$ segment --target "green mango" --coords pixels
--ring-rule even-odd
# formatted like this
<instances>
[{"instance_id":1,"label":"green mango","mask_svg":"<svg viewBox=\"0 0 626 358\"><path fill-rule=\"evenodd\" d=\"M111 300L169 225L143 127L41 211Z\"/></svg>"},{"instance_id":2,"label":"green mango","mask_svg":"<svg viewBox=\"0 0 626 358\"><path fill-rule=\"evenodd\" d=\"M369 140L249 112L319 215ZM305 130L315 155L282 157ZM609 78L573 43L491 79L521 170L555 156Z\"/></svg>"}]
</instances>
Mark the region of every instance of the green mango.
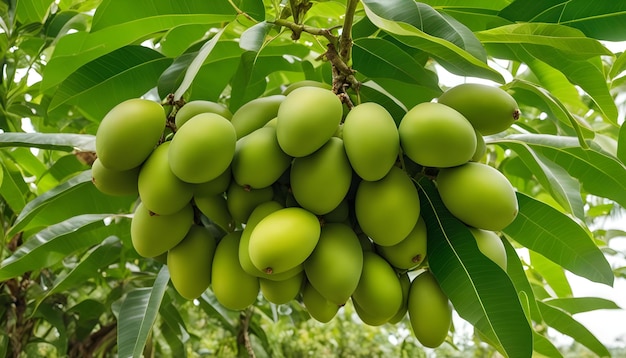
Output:
<instances>
[{"instance_id":1,"label":"green mango","mask_svg":"<svg viewBox=\"0 0 626 358\"><path fill-rule=\"evenodd\" d=\"M120 103L111 109L104 117L98 127L96 134L96 153L103 166L109 169L120 171L129 170L140 166L146 159L157 145L163 133L166 122L166 116L163 107L158 103L150 100L135 98Z\"/></svg>"},{"instance_id":2,"label":"green mango","mask_svg":"<svg viewBox=\"0 0 626 358\"><path fill-rule=\"evenodd\" d=\"M287 271L303 263L313 251L319 240L321 230L318 218L313 214L302 208L293 207L278 210L269 214L258 223L251 233L249 244L249 252L250 258L255 267L268 274L276 274Z\"/></svg>"},{"instance_id":3,"label":"green mango","mask_svg":"<svg viewBox=\"0 0 626 358\"><path fill-rule=\"evenodd\" d=\"M409 290L408 307L408 313L412 329L415 336L422 345L431 348L435 348L441 345L445 340L452 323L452 309L447 297L430 271L424 271L413 279Z\"/></svg>"},{"instance_id":4,"label":"green mango","mask_svg":"<svg viewBox=\"0 0 626 358\"><path fill-rule=\"evenodd\" d=\"M370 314L362 308L353 297L352 303L356 313L362 322L370 326L380 326L386 323L388 323L388 319L383 317L383 318Z\"/></svg>"},{"instance_id":5,"label":"green mango","mask_svg":"<svg viewBox=\"0 0 626 358\"><path fill-rule=\"evenodd\" d=\"M363 269L357 287L352 295L352 299L363 311L370 322L381 322L380 324L388 321L395 316L402 305L402 289L400 281L393 267L379 255L373 252L363 252Z\"/></svg>"},{"instance_id":6,"label":"green mango","mask_svg":"<svg viewBox=\"0 0 626 358\"><path fill-rule=\"evenodd\" d=\"M485 84L471 83L463 83L447 90L441 94L437 101L454 109L462 114L472 125L477 130L484 135L492 135L503 131L507 129L519 118L520 114L519 108L515 100L511 95L501 88Z\"/></svg>"},{"instance_id":7,"label":"green mango","mask_svg":"<svg viewBox=\"0 0 626 358\"><path fill-rule=\"evenodd\" d=\"M211 287L217 301L225 307L232 310L242 310L255 303L260 289L259 278L248 274L244 271L239 263L238 254L241 231L235 231L224 236L217 245L213 259L211 275Z\"/></svg>"},{"instance_id":8,"label":"green mango","mask_svg":"<svg viewBox=\"0 0 626 358\"><path fill-rule=\"evenodd\" d=\"M270 95L272 96L263 97L254 99L246 103L236 110L231 118L231 122L236 131L237 139L243 138L245 136L262 127L268 122L277 116L278 110L281 103L285 100L286 96L282 95Z\"/></svg>"},{"instance_id":9,"label":"green mango","mask_svg":"<svg viewBox=\"0 0 626 358\"><path fill-rule=\"evenodd\" d=\"M382 179L389 171L396 161L400 151L400 141L397 127L393 118L385 108L374 102L360 104L351 109L344 121L342 135L347 155L354 170L363 180L374 181Z\"/></svg>"},{"instance_id":10,"label":"green mango","mask_svg":"<svg viewBox=\"0 0 626 358\"><path fill-rule=\"evenodd\" d=\"M328 90L316 87L302 87L294 90L288 95L278 109L276 130L279 145L284 152L293 157L301 157L309 155L323 146L334 134L342 118L342 103L334 93Z\"/></svg>"},{"instance_id":11,"label":"green mango","mask_svg":"<svg viewBox=\"0 0 626 358\"><path fill-rule=\"evenodd\" d=\"M259 278L261 292L268 301L277 304L285 304L296 298L300 292L304 282L305 282L305 276L303 271L301 271L293 276L284 280L279 281L263 278Z\"/></svg>"},{"instance_id":12,"label":"green mango","mask_svg":"<svg viewBox=\"0 0 626 358\"><path fill-rule=\"evenodd\" d=\"M239 250L239 261L243 269L249 274L260 278L277 281L288 279L303 271L303 266L299 265L285 272L276 274L268 274L255 267L250 258L249 251L249 246L250 236L253 230L259 222L269 214L285 207L276 201L268 201L258 205L252 212L242 232Z\"/></svg>"},{"instance_id":13,"label":"green mango","mask_svg":"<svg viewBox=\"0 0 626 358\"><path fill-rule=\"evenodd\" d=\"M173 286L180 295L189 300L197 298L208 288L211 282L211 274L213 258L217 244L217 241L207 228L197 225L193 225L189 230L187 234L182 241L170 250L167 255L167 264Z\"/></svg>"},{"instance_id":14,"label":"green mango","mask_svg":"<svg viewBox=\"0 0 626 358\"><path fill-rule=\"evenodd\" d=\"M282 94L286 96L290 93L294 91L296 89L302 87L315 87L322 88L327 90L331 90L332 86L331 85L326 83L313 80L301 80L303 81L298 81L290 84L283 90Z\"/></svg>"},{"instance_id":15,"label":"green mango","mask_svg":"<svg viewBox=\"0 0 626 358\"><path fill-rule=\"evenodd\" d=\"M507 270L507 257L506 250L501 238L494 232L470 227L469 229L476 240L478 247L481 252L505 271Z\"/></svg>"},{"instance_id":16,"label":"green mango","mask_svg":"<svg viewBox=\"0 0 626 358\"><path fill-rule=\"evenodd\" d=\"M323 215L323 223L348 223L349 221L350 208L350 204L346 197L343 199L335 209Z\"/></svg>"},{"instance_id":17,"label":"green mango","mask_svg":"<svg viewBox=\"0 0 626 358\"><path fill-rule=\"evenodd\" d=\"M142 201L148 210L159 215L169 215L179 211L191 201L193 194L193 190L191 184L182 181L171 171L168 154L169 147L171 142L165 142L156 148L143 165L140 170L138 178L138 191Z\"/></svg>"},{"instance_id":18,"label":"green mango","mask_svg":"<svg viewBox=\"0 0 626 358\"><path fill-rule=\"evenodd\" d=\"M398 243L391 246L384 246L376 245L376 251L394 267L398 269L405 270L411 269L417 267L422 263L426 256L427 250L427 231L425 222L421 216L420 216L415 226L408 236Z\"/></svg>"},{"instance_id":19,"label":"green mango","mask_svg":"<svg viewBox=\"0 0 626 358\"><path fill-rule=\"evenodd\" d=\"M254 189L240 186L235 182L231 182L227 191L227 205L228 209L236 223L246 223L251 213L255 207L262 203L272 200L274 195L273 188L269 187Z\"/></svg>"},{"instance_id":20,"label":"green mango","mask_svg":"<svg viewBox=\"0 0 626 358\"><path fill-rule=\"evenodd\" d=\"M145 207L143 203L139 203L132 218L130 231L132 244L138 254L144 257L156 257L166 252L178 244L186 235L193 223L194 215L192 206L189 203L177 212L170 215L154 215Z\"/></svg>"},{"instance_id":21,"label":"green mango","mask_svg":"<svg viewBox=\"0 0 626 358\"><path fill-rule=\"evenodd\" d=\"M221 174L218 177L206 182L194 184L192 185L193 189L194 196L208 196L220 194L225 192L228 188L231 182L232 176L230 168L227 169Z\"/></svg>"},{"instance_id":22,"label":"green mango","mask_svg":"<svg viewBox=\"0 0 626 358\"><path fill-rule=\"evenodd\" d=\"M128 170L120 171L111 170L102 165L99 158L96 158L92 165L92 181L95 187L102 193L113 196L123 196L138 195L138 179L140 167L133 168ZM1 184L2 175L0 172L0 186Z\"/></svg>"},{"instance_id":23,"label":"green mango","mask_svg":"<svg viewBox=\"0 0 626 358\"><path fill-rule=\"evenodd\" d=\"M414 162L426 167L450 167L457 166L469 161L476 151L476 134L470 122L458 112L447 106L439 103L425 102L417 105L407 112L402 119L398 128L401 146L405 154Z\"/></svg>"},{"instance_id":24,"label":"green mango","mask_svg":"<svg viewBox=\"0 0 626 358\"><path fill-rule=\"evenodd\" d=\"M327 300L318 292L315 289L308 281L304 286L301 293L302 301L310 316L319 322L324 323L330 322L335 316L339 310L340 306Z\"/></svg>"},{"instance_id":25,"label":"green mango","mask_svg":"<svg viewBox=\"0 0 626 358\"><path fill-rule=\"evenodd\" d=\"M186 103L175 113L175 123L177 128L179 129L190 119L198 114L207 113L215 113L229 120L232 118L232 114L228 108L221 104L215 102L202 100L195 100Z\"/></svg>"},{"instance_id":26,"label":"green mango","mask_svg":"<svg viewBox=\"0 0 626 358\"><path fill-rule=\"evenodd\" d=\"M223 194L216 194L218 195L206 196L194 196L193 201L198 209L208 218L226 232L232 232L235 228L235 223L228 209L226 199Z\"/></svg>"},{"instance_id":27,"label":"green mango","mask_svg":"<svg viewBox=\"0 0 626 358\"><path fill-rule=\"evenodd\" d=\"M318 215L326 214L338 207L341 202L346 196L350 187L352 178L352 169L345 153L343 142L340 138L332 137L318 150L308 156L295 158L291 166L290 175L291 190L296 200L300 206Z\"/></svg>"},{"instance_id":28,"label":"green mango","mask_svg":"<svg viewBox=\"0 0 626 358\"><path fill-rule=\"evenodd\" d=\"M374 243L383 246L390 246L398 243L408 236L415 226L418 220L420 212L420 204L417 191L410 177L401 169L394 166L384 178L378 181L372 182L363 180L358 186L355 199L355 210L356 218L363 232L369 236Z\"/></svg>"},{"instance_id":29,"label":"green mango","mask_svg":"<svg viewBox=\"0 0 626 358\"><path fill-rule=\"evenodd\" d=\"M283 173L287 170L291 163L292 158L283 152L278 144L276 137L276 129L271 127L262 127L242 138L237 141L236 147L231 167L234 180L241 186L247 186L257 189L267 187L271 185L278 180Z\"/></svg>"},{"instance_id":30,"label":"green mango","mask_svg":"<svg viewBox=\"0 0 626 358\"><path fill-rule=\"evenodd\" d=\"M436 181L440 196L447 209L457 218L470 226L481 229L495 231L500 231L513 222L518 212L518 204L514 188L505 176L496 169L488 165L475 162L470 162L461 166L439 170Z\"/></svg>"},{"instance_id":31,"label":"green mango","mask_svg":"<svg viewBox=\"0 0 626 358\"><path fill-rule=\"evenodd\" d=\"M304 263L304 270L308 280L320 294L330 301L338 305L342 305L346 303L358 285L363 267L363 252L357 236L353 229L345 224L335 223L326 223L321 229L319 240L314 250Z\"/></svg>"},{"instance_id":32,"label":"green mango","mask_svg":"<svg viewBox=\"0 0 626 358\"><path fill-rule=\"evenodd\" d=\"M228 169L233 159L237 139L234 128L229 120L215 113L204 113L195 116L187 121L176 133L172 139L169 151L169 161L172 172L183 181L190 183L202 183L215 179Z\"/></svg>"},{"instance_id":33,"label":"green mango","mask_svg":"<svg viewBox=\"0 0 626 358\"><path fill-rule=\"evenodd\" d=\"M402 305L396 314L392 318L387 321L390 323L395 324L400 322L406 316L408 309L408 298L410 289L411 281L407 271L403 273L398 275L399 279L402 289Z\"/></svg>"},{"instance_id":34,"label":"green mango","mask_svg":"<svg viewBox=\"0 0 626 358\"><path fill-rule=\"evenodd\" d=\"M471 159L471 161L479 162L484 156L486 152L486 144L484 138L479 131L475 131L477 143L476 150L473 155Z\"/></svg>"}]
</instances>

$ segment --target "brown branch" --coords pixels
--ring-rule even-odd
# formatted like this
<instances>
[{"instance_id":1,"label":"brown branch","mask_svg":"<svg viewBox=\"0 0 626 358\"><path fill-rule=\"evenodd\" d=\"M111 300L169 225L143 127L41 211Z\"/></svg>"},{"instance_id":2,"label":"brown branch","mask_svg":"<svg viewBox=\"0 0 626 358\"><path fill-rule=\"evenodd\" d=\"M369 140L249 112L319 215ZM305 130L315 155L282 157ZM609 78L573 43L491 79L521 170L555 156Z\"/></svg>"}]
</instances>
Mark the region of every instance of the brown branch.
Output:
<instances>
[{"instance_id":1,"label":"brown branch","mask_svg":"<svg viewBox=\"0 0 626 358\"><path fill-rule=\"evenodd\" d=\"M326 38L329 42L333 43L337 43L337 37L331 33L334 28L335 27L327 29L319 28L293 22L283 19L277 19L272 22L276 25L286 27L292 31L292 40L298 40L303 32L318 36L322 36Z\"/></svg>"},{"instance_id":2,"label":"brown branch","mask_svg":"<svg viewBox=\"0 0 626 358\"><path fill-rule=\"evenodd\" d=\"M241 324L238 335L238 341L239 345L243 345L245 347L249 357L251 358L255 358L256 356L252 347L252 346L249 334L249 326L254 310L253 308L249 308L240 313L240 322Z\"/></svg>"}]
</instances>

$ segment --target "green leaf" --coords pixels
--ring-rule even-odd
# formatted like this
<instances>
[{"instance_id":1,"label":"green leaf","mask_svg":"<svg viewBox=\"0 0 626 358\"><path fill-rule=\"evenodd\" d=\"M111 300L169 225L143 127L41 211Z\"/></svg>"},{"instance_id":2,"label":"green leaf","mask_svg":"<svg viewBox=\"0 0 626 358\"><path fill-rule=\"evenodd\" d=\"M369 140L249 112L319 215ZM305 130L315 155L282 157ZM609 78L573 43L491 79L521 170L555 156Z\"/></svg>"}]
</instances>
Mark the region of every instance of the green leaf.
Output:
<instances>
[{"instance_id":1,"label":"green leaf","mask_svg":"<svg viewBox=\"0 0 626 358\"><path fill-rule=\"evenodd\" d=\"M530 52L534 52L541 51L543 47L551 48L565 55L582 60L604 55L611 56L612 52L602 45L598 40L586 37L583 33L575 29L557 24L531 23L519 23L499 27L475 33L477 37L483 44L497 43L495 44L521 44Z\"/></svg>"},{"instance_id":2,"label":"green leaf","mask_svg":"<svg viewBox=\"0 0 626 358\"><path fill-rule=\"evenodd\" d=\"M124 207L127 211L135 197L111 197L99 192L91 182L91 171L87 170L81 173L45 193L40 195L28 203L19 214L9 232L10 236L26 229L49 225L76 215L87 213L103 213L120 212Z\"/></svg>"},{"instance_id":3,"label":"green leaf","mask_svg":"<svg viewBox=\"0 0 626 358\"><path fill-rule=\"evenodd\" d=\"M565 170L548 159L534 152L526 143L503 140L496 140L495 142L491 142L513 150L527 167L530 172L532 172L535 178L543 187L564 209L584 222L585 218L584 207L580 191L580 186L578 182L568 174Z\"/></svg>"},{"instance_id":4,"label":"green leaf","mask_svg":"<svg viewBox=\"0 0 626 358\"><path fill-rule=\"evenodd\" d=\"M198 72L205 61L214 49L216 44L224 31L224 28L216 33L213 37L202 46L198 53L193 59L190 63L186 71L181 84L174 93L174 99L177 100L182 98L183 94L188 90L195 78Z\"/></svg>"},{"instance_id":5,"label":"green leaf","mask_svg":"<svg viewBox=\"0 0 626 358\"><path fill-rule=\"evenodd\" d=\"M403 82L422 85L427 87L438 88L438 78L433 72L425 70L423 66L414 58L393 43L381 38L363 38L354 40L353 50L353 68L357 71L366 76L372 78L388 78Z\"/></svg>"},{"instance_id":6,"label":"green leaf","mask_svg":"<svg viewBox=\"0 0 626 358\"><path fill-rule=\"evenodd\" d=\"M43 301L47 297L54 293L63 291L69 289L75 285L80 285L91 278L99 275L99 270L113 263L120 258L120 254L122 245L119 238L115 236L110 236L97 245L90 249L70 271L66 274L58 276L55 280L52 288L46 291L39 301Z\"/></svg>"},{"instance_id":7,"label":"green leaf","mask_svg":"<svg viewBox=\"0 0 626 358\"><path fill-rule=\"evenodd\" d=\"M42 23L45 17L47 16L50 6L55 0L18 0L15 12L17 16L18 21L24 24L33 23Z\"/></svg>"},{"instance_id":8,"label":"green leaf","mask_svg":"<svg viewBox=\"0 0 626 358\"><path fill-rule=\"evenodd\" d=\"M244 31L241 35L240 39L239 44L242 49L246 51L259 52L265 44L265 39L274 26L274 25L265 21L262 21L250 27Z\"/></svg>"},{"instance_id":9,"label":"green leaf","mask_svg":"<svg viewBox=\"0 0 626 358\"><path fill-rule=\"evenodd\" d=\"M2 160L0 160L0 169L3 173L3 179L0 188L0 194L4 199L13 212L18 213L23 209L30 193L29 187L25 182L20 171L13 162Z\"/></svg>"},{"instance_id":10,"label":"green leaf","mask_svg":"<svg viewBox=\"0 0 626 358\"><path fill-rule=\"evenodd\" d=\"M592 2L585 0L551 0L547 1L517 0L501 11L499 15L511 21L557 23L573 27L579 29L589 37L611 41L621 41L626 40L626 3L619 1Z\"/></svg>"},{"instance_id":11,"label":"green leaf","mask_svg":"<svg viewBox=\"0 0 626 358\"><path fill-rule=\"evenodd\" d=\"M563 357L562 353L558 350L550 340L544 336L537 333L537 332L533 331L533 345L534 351L545 357L555 358L559 358Z\"/></svg>"},{"instance_id":12,"label":"green leaf","mask_svg":"<svg viewBox=\"0 0 626 358\"><path fill-rule=\"evenodd\" d=\"M621 124L619 132L617 155L617 156L622 163L626 163L626 122Z\"/></svg>"},{"instance_id":13,"label":"green leaf","mask_svg":"<svg viewBox=\"0 0 626 358\"><path fill-rule=\"evenodd\" d=\"M226 14L177 14L165 13L149 17L139 18L107 27L99 31L94 31L90 33L79 32L64 36L58 42L50 60L45 67L41 87L41 91L46 91L56 86L64 80L71 74L87 63L115 50L143 39L147 36L182 25L217 23L233 20L234 15ZM126 2L132 4L138 4L139 1ZM153 8L152 4L146 7Z\"/></svg>"},{"instance_id":14,"label":"green leaf","mask_svg":"<svg viewBox=\"0 0 626 358\"><path fill-rule=\"evenodd\" d=\"M622 309L613 301L598 297L570 297L566 298L557 298L545 300L543 302L549 305L563 310L572 315L595 310L608 309Z\"/></svg>"},{"instance_id":15,"label":"green leaf","mask_svg":"<svg viewBox=\"0 0 626 358\"><path fill-rule=\"evenodd\" d=\"M385 108L392 116L397 125L401 120L408 110L408 108L399 100L376 82L371 80L362 83L359 92L360 98L362 103L369 102L374 102L379 104Z\"/></svg>"},{"instance_id":16,"label":"green leaf","mask_svg":"<svg viewBox=\"0 0 626 358\"><path fill-rule=\"evenodd\" d=\"M501 74L487 65L485 59L445 39L450 36L459 35L459 28L451 26L434 15L428 18L428 21L433 21L432 26L442 26L446 34L443 38L429 34L422 28L403 21L418 21L420 14L417 3L406 0L382 1L366 0L362 2L366 13L370 21L383 30L391 34L400 41L409 46L421 49L436 58L439 63L449 71L459 75L481 77L501 83L505 82Z\"/></svg>"},{"instance_id":17,"label":"green leaf","mask_svg":"<svg viewBox=\"0 0 626 358\"><path fill-rule=\"evenodd\" d=\"M571 287L565 273L563 267L547 259L543 256L534 251L530 250L530 262L533 269L542 276L546 284L551 287L555 294L559 297L571 297L573 294Z\"/></svg>"},{"instance_id":18,"label":"green leaf","mask_svg":"<svg viewBox=\"0 0 626 358\"><path fill-rule=\"evenodd\" d=\"M532 351L532 332L525 315L516 290L508 276L492 261L481 254L475 241L466 226L448 212L441 200L433 183L429 179L423 178L417 182L420 189L420 199L422 206L422 214L427 224L429 266L444 291L461 317L469 322L482 332L493 338L496 346L502 347L504 354L510 357L529 357Z\"/></svg>"},{"instance_id":19,"label":"green leaf","mask_svg":"<svg viewBox=\"0 0 626 358\"><path fill-rule=\"evenodd\" d=\"M69 152L75 149L81 151L95 151L95 136L86 134L52 133L23 133L12 132L8 133L0 133L0 147L24 147L46 149L59 150Z\"/></svg>"},{"instance_id":20,"label":"green leaf","mask_svg":"<svg viewBox=\"0 0 626 358\"><path fill-rule=\"evenodd\" d=\"M542 322L543 320L541 314L537 305L535 296L524 267L523 267L518 253L510 242L505 238L501 241L503 241L507 255L507 272L517 291L518 295L527 297L529 313L528 316L536 322Z\"/></svg>"},{"instance_id":21,"label":"green leaf","mask_svg":"<svg viewBox=\"0 0 626 358\"><path fill-rule=\"evenodd\" d=\"M479 7L473 8L470 4L454 6L436 6L432 4L431 5L438 10L443 12L453 17L475 32L497 27L511 24L511 21L498 16L498 9L489 9L492 3L490 3L483 6L479 5Z\"/></svg>"},{"instance_id":22,"label":"green leaf","mask_svg":"<svg viewBox=\"0 0 626 358\"><path fill-rule=\"evenodd\" d=\"M190 25L181 25L170 30L163 36L159 42L160 47L159 49L161 53L168 57L175 59L182 55L192 47L195 47L200 42L208 39L212 26L204 24L192 24Z\"/></svg>"},{"instance_id":23,"label":"green leaf","mask_svg":"<svg viewBox=\"0 0 626 358\"><path fill-rule=\"evenodd\" d=\"M54 95L48 108L49 112L55 111L65 104L77 105L87 117L95 121L99 122L109 110L119 103L127 99L139 97L154 87L161 73L171 64L172 60L164 57L156 51L142 46L125 46L88 63L80 68L61 83ZM99 99L94 101L94 97Z\"/></svg>"},{"instance_id":24,"label":"green leaf","mask_svg":"<svg viewBox=\"0 0 626 358\"><path fill-rule=\"evenodd\" d=\"M573 273L586 278L592 281L612 285L614 277L611 267L603 254L586 231L569 217L549 205L521 193L517 192L517 198L519 206L519 211L515 220L503 230L505 234L527 248L536 252Z\"/></svg>"},{"instance_id":25,"label":"green leaf","mask_svg":"<svg viewBox=\"0 0 626 358\"><path fill-rule=\"evenodd\" d=\"M119 314L118 327L118 336L117 336L119 356L123 358L132 357L141 357L150 332L155 321L168 283L170 278L169 272L166 265L163 265L156 278L152 287L138 288L130 291L122 303Z\"/></svg>"},{"instance_id":26,"label":"green leaf","mask_svg":"<svg viewBox=\"0 0 626 358\"><path fill-rule=\"evenodd\" d=\"M607 349L587 328L577 321L564 311L542 302L538 302L540 309L545 320L548 325L558 331L573 338L576 342L580 343L595 353L602 357L607 357L611 355Z\"/></svg>"},{"instance_id":27,"label":"green leaf","mask_svg":"<svg viewBox=\"0 0 626 358\"><path fill-rule=\"evenodd\" d=\"M0 263L0 280L5 280L19 275L27 271L31 271L54 265L78 250L98 244L108 237L129 229L127 220L121 219L121 224L108 222L117 218L110 214L84 214L47 227L34 235L25 239L25 243L21 246L9 257Z\"/></svg>"},{"instance_id":28,"label":"green leaf","mask_svg":"<svg viewBox=\"0 0 626 358\"><path fill-rule=\"evenodd\" d=\"M592 148L584 149L574 144L571 138L548 135L528 135L520 134L507 136L506 140L515 140L525 142L534 150L565 169L570 175L578 179L589 193L616 201L623 207L626 207L626 167L620 161L608 154Z\"/></svg>"},{"instance_id":29,"label":"green leaf","mask_svg":"<svg viewBox=\"0 0 626 358\"><path fill-rule=\"evenodd\" d=\"M626 51L624 51L616 58L611 67L609 73L609 77L610 79L614 79L620 75L625 71L626 71Z\"/></svg>"},{"instance_id":30,"label":"green leaf","mask_svg":"<svg viewBox=\"0 0 626 358\"><path fill-rule=\"evenodd\" d=\"M207 289L198 299L200 308L210 317L216 319L219 323L221 327L229 331L233 334L237 334L237 328L234 322L235 322L239 314L238 312L226 309L217 301L214 294Z\"/></svg>"}]
</instances>

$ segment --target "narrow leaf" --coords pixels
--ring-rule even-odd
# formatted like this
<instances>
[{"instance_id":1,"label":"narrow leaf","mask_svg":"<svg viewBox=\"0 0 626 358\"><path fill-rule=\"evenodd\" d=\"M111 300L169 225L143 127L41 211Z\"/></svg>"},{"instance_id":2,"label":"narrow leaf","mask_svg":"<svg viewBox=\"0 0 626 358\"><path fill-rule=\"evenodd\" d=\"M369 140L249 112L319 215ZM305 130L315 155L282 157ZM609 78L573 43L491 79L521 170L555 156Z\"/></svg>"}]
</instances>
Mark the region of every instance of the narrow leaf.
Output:
<instances>
[{"instance_id":1,"label":"narrow leaf","mask_svg":"<svg viewBox=\"0 0 626 358\"><path fill-rule=\"evenodd\" d=\"M503 241L507 255L507 272L517 291L520 296L523 295L527 298L528 302L529 316L534 322L542 322L543 320L541 314L537 305L535 296L524 267L517 252L511 243L506 238Z\"/></svg>"},{"instance_id":2,"label":"narrow leaf","mask_svg":"<svg viewBox=\"0 0 626 358\"><path fill-rule=\"evenodd\" d=\"M0 133L0 147L23 147L58 150L69 152L75 149L82 151L95 151L95 136L87 134L53 133L23 133L11 132L9 133Z\"/></svg>"},{"instance_id":3,"label":"narrow leaf","mask_svg":"<svg viewBox=\"0 0 626 358\"><path fill-rule=\"evenodd\" d=\"M526 144L522 142L504 141L500 141L492 142L510 149L514 151L546 191L566 210L584 222L585 218L584 208L580 191L580 186L578 182L568 174L565 170L548 159L536 153Z\"/></svg>"},{"instance_id":4,"label":"narrow leaf","mask_svg":"<svg viewBox=\"0 0 626 358\"><path fill-rule=\"evenodd\" d=\"M510 357L529 357L532 351L532 331L525 315L516 290L508 276L492 261L481 254L475 241L466 226L448 212L440 198L433 183L429 179L423 178L417 182L420 189L420 200L422 204L422 214L427 224L428 234L428 247L429 266L444 291L451 301L459 315L481 331L494 338L495 346L502 347L504 354Z\"/></svg>"},{"instance_id":5,"label":"narrow leaf","mask_svg":"<svg viewBox=\"0 0 626 358\"><path fill-rule=\"evenodd\" d=\"M547 259L543 256L531 250L530 251L530 263L534 271L541 276L558 297L571 297L573 294L572 290L564 270L561 266Z\"/></svg>"},{"instance_id":6,"label":"narrow leaf","mask_svg":"<svg viewBox=\"0 0 626 358\"><path fill-rule=\"evenodd\" d=\"M519 205L519 211L515 220L503 230L506 235L531 250L535 251L573 273L586 278L592 281L612 285L614 277L611 267L603 254L586 231L569 217L549 205L518 192L517 197Z\"/></svg>"},{"instance_id":7,"label":"narrow leaf","mask_svg":"<svg viewBox=\"0 0 626 358\"><path fill-rule=\"evenodd\" d=\"M218 302L213 294L207 290L201 295L198 299L200 303L200 308L210 317L215 318L219 322L221 327L229 331L233 334L236 334L237 328L234 322L237 317L239 313L231 310L226 309Z\"/></svg>"},{"instance_id":8,"label":"narrow leaf","mask_svg":"<svg viewBox=\"0 0 626 358\"><path fill-rule=\"evenodd\" d=\"M540 309L545 320L548 325L558 331L573 338L576 342L580 343L595 353L602 357L607 357L611 355L605 346L583 325L577 321L563 310L551 306L542 302L538 302Z\"/></svg>"},{"instance_id":9,"label":"narrow leaf","mask_svg":"<svg viewBox=\"0 0 626 358\"><path fill-rule=\"evenodd\" d=\"M617 156L623 164L626 163L626 122L625 122L621 124L621 126L619 132L617 155Z\"/></svg>"},{"instance_id":10,"label":"narrow leaf","mask_svg":"<svg viewBox=\"0 0 626 358\"><path fill-rule=\"evenodd\" d=\"M12 162L0 160L0 171L2 171L2 182L0 186L0 195L15 213L19 213L24 207L30 191L22 176L22 175L18 168Z\"/></svg>"},{"instance_id":11,"label":"narrow leaf","mask_svg":"<svg viewBox=\"0 0 626 358\"><path fill-rule=\"evenodd\" d=\"M239 44L241 48L246 51L259 52L265 43L265 39L266 37L274 26L274 25L265 21L262 21L250 27L242 33L240 39Z\"/></svg>"},{"instance_id":12,"label":"narrow leaf","mask_svg":"<svg viewBox=\"0 0 626 358\"><path fill-rule=\"evenodd\" d=\"M0 264L0 281L14 277L28 271L37 270L57 263L78 250L98 244L108 237L117 234L122 231L129 229L127 220L122 220L122 226L114 224L107 225L105 221L113 218L112 214L86 214L71 218L67 220L51 226L26 239L24 244Z\"/></svg>"},{"instance_id":13,"label":"narrow leaf","mask_svg":"<svg viewBox=\"0 0 626 358\"><path fill-rule=\"evenodd\" d=\"M533 343L534 351L538 353L542 356L552 358L559 358L563 357L562 353L558 350L550 340L544 336L537 333L537 332L533 331Z\"/></svg>"},{"instance_id":14,"label":"narrow leaf","mask_svg":"<svg viewBox=\"0 0 626 358\"><path fill-rule=\"evenodd\" d=\"M222 29L214 35L211 39L204 44L200 50L197 55L191 62L186 72L182 82L174 94L174 99L177 100L182 98L183 94L188 90L192 83L196 75L207 58L211 53L223 32L225 31Z\"/></svg>"},{"instance_id":15,"label":"narrow leaf","mask_svg":"<svg viewBox=\"0 0 626 358\"><path fill-rule=\"evenodd\" d=\"M585 312L604 309L622 309L613 301L598 297L570 297L568 298L556 298L543 301L546 304L563 310L572 315Z\"/></svg>"},{"instance_id":16,"label":"narrow leaf","mask_svg":"<svg viewBox=\"0 0 626 358\"><path fill-rule=\"evenodd\" d=\"M117 339L118 343L118 353L121 358L135 357L141 357L150 332L155 321L170 277L167 266L163 265L154 282L153 287L139 288L130 291L121 306L119 314Z\"/></svg>"}]
</instances>

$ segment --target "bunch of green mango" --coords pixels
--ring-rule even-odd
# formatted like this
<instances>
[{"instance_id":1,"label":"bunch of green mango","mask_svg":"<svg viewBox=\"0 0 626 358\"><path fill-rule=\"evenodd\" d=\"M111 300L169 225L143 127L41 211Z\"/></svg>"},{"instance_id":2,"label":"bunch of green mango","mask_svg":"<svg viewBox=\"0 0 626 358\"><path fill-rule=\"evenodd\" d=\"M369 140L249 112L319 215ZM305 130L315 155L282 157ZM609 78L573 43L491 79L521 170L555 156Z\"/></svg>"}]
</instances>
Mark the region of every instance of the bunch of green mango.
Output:
<instances>
[{"instance_id":1,"label":"bunch of green mango","mask_svg":"<svg viewBox=\"0 0 626 358\"><path fill-rule=\"evenodd\" d=\"M451 325L452 305L427 266L427 225L420 212L420 201L413 174L404 167L406 160L438 174L433 179L447 209L470 228L479 249L502 269L506 271L506 254L498 233L514 220L518 210L514 188L498 170L480 162L485 152L484 136L504 131L520 116L514 98L500 88L475 84L459 85L444 92L436 102L421 103L396 120L380 103L361 103L348 110L327 85L309 81L290 86L281 94L254 99L232 113L224 104L197 100L184 104L169 120L162 105L145 99L133 99L120 103L103 118L96 136L96 160L92 166L93 185L106 194L139 196L131 224L131 240L136 251L141 257L162 259L168 266L173 286L184 298L195 299L210 288L218 301L228 309L243 310L261 297L277 305L295 301L303 305L314 319L328 323L349 300L364 323L374 325L399 322L408 315L415 335L424 346L435 347L445 342Z\"/></svg>"}]
</instances>

